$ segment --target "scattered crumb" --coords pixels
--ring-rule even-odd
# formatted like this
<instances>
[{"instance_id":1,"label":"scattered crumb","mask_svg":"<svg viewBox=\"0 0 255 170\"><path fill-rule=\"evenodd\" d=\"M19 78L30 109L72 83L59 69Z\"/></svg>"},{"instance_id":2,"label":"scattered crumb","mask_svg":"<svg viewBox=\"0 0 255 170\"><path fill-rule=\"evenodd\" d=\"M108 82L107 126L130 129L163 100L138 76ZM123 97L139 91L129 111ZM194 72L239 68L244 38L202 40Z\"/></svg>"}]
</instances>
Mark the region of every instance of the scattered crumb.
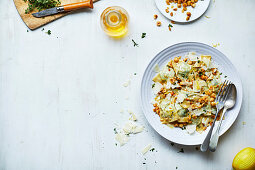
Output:
<instances>
[{"instance_id":1,"label":"scattered crumb","mask_svg":"<svg viewBox=\"0 0 255 170\"><path fill-rule=\"evenodd\" d=\"M129 119L129 120L136 121L137 121L137 118L135 114L133 113L132 113L130 118Z\"/></svg>"},{"instance_id":2,"label":"scattered crumb","mask_svg":"<svg viewBox=\"0 0 255 170\"><path fill-rule=\"evenodd\" d=\"M148 144L142 151L143 156L144 155L150 150L152 145L150 144Z\"/></svg>"},{"instance_id":3,"label":"scattered crumb","mask_svg":"<svg viewBox=\"0 0 255 170\"><path fill-rule=\"evenodd\" d=\"M155 21L158 17L158 15L155 14L154 17Z\"/></svg>"},{"instance_id":4,"label":"scattered crumb","mask_svg":"<svg viewBox=\"0 0 255 170\"><path fill-rule=\"evenodd\" d=\"M118 131L116 130L118 129L114 128L114 131L116 135L115 136L116 141L118 141L120 145L121 146L122 146L127 143L129 139L129 135L131 134L135 134L139 133L143 131L144 127L133 122L129 121L124 125L124 127Z\"/></svg>"},{"instance_id":5,"label":"scattered crumb","mask_svg":"<svg viewBox=\"0 0 255 170\"><path fill-rule=\"evenodd\" d=\"M128 140L129 140L127 135L123 133L117 133L115 137L115 139L119 142L120 146L122 146L128 142Z\"/></svg>"},{"instance_id":6,"label":"scattered crumb","mask_svg":"<svg viewBox=\"0 0 255 170\"><path fill-rule=\"evenodd\" d=\"M242 125L246 125L246 121L245 123L243 120Z\"/></svg>"},{"instance_id":7,"label":"scattered crumb","mask_svg":"<svg viewBox=\"0 0 255 170\"><path fill-rule=\"evenodd\" d=\"M205 18L209 18L208 19L212 17L210 17L205 15Z\"/></svg>"},{"instance_id":8,"label":"scattered crumb","mask_svg":"<svg viewBox=\"0 0 255 170\"><path fill-rule=\"evenodd\" d=\"M153 71L157 73L161 72L160 71L159 65L157 64L155 64Z\"/></svg>"},{"instance_id":9,"label":"scattered crumb","mask_svg":"<svg viewBox=\"0 0 255 170\"><path fill-rule=\"evenodd\" d=\"M171 20L171 23L174 24L176 24L174 23L176 22Z\"/></svg>"},{"instance_id":10,"label":"scattered crumb","mask_svg":"<svg viewBox=\"0 0 255 170\"><path fill-rule=\"evenodd\" d=\"M124 87L128 87L130 84L130 80L129 80L124 83L123 84Z\"/></svg>"},{"instance_id":11,"label":"scattered crumb","mask_svg":"<svg viewBox=\"0 0 255 170\"><path fill-rule=\"evenodd\" d=\"M143 131L144 127L133 122L129 121L124 125L123 130L125 134L134 134L139 133Z\"/></svg>"},{"instance_id":12,"label":"scattered crumb","mask_svg":"<svg viewBox=\"0 0 255 170\"><path fill-rule=\"evenodd\" d=\"M212 46L216 48L216 47L220 46L220 43L213 44L212 42Z\"/></svg>"},{"instance_id":13,"label":"scattered crumb","mask_svg":"<svg viewBox=\"0 0 255 170\"><path fill-rule=\"evenodd\" d=\"M161 21L157 21L157 26L160 27L161 25Z\"/></svg>"}]
</instances>

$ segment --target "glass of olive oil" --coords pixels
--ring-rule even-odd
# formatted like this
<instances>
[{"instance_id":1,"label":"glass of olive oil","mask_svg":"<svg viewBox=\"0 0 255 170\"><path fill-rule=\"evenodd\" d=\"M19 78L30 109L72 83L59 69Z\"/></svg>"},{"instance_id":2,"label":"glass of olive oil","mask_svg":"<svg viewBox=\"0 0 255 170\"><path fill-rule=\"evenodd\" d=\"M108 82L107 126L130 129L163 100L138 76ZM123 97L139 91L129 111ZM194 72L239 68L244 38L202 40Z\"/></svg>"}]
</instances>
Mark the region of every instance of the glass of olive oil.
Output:
<instances>
[{"instance_id":1,"label":"glass of olive oil","mask_svg":"<svg viewBox=\"0 0 255 170\"><path fill-rule=\"evenodd\" d=\"M102 29L104 30L104 32L110 36L117 38L119 38L125 36L128 30L128 23L129 17L127 11L121 7L117 6L114 6L106 8L103 12L102 12L100 20Z\"/></svg>"}]
</instances>

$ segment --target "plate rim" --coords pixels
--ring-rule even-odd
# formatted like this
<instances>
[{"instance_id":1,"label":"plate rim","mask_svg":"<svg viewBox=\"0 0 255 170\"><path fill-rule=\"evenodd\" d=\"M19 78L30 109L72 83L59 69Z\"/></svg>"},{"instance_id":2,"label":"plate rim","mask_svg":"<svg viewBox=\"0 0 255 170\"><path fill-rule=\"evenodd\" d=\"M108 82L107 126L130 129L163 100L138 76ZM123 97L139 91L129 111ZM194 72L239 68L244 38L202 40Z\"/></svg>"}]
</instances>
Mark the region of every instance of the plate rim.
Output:
<instances>
[{"instance_id":1,"label":"plate rim","mask_svg":"<svg viewBox=\"0 0 255 170\"><path fill-rule=\"evenodd\" d=\"M177 46L184 45L198 45L203 46L206 48L208 48L224 56L226 60L230 63L232 68L234 68L235 72L237 73L236 78L239 80L240 84L240 94L239 98L240 102L240 105L237 111L239 111L238 112L234 118L234 120L225 130L221 132L220 136L224 134L225 134L226 130L227 132L235 122L240 112L242 106L243 96L243 87L241 79L239 74L236 68L226 55L225 55L220 51L219 50L208 45L200 42L195 42L189 41L191 42L183 42L174 44L167 47L162 50L153 57L147 65L143 73L143 74L140 85L140 101L142 110L144 115L146 119L150 125L159 135L168 140L172 142L180 144L190 146L199 145L202 143L191 143L177 142L171 139L157 131L150 119L146 116L148 116L148 114L145 114L145 109L142 100L143 102L143 97L142 92L143 84L145 77L145 73L148 72L149 68L149 67L158 57L159 56L170 48L174 48L173 49Z\"/></svg>"}]
</instances>

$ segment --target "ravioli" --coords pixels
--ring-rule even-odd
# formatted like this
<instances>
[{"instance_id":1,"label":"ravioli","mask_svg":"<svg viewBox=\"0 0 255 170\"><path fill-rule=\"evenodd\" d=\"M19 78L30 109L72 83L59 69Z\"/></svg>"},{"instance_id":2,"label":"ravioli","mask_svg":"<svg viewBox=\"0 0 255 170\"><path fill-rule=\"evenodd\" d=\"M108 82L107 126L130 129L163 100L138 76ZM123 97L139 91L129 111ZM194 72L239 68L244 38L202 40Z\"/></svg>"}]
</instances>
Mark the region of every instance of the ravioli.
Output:
<instances>
[{"instance_id":1,"label":"ravioli","mask_svg":"<svg viewBox=\"0 0 255 170\"><path fill-rule=\"evenodd\" d=\"M186 130L188 134L192 134L196 131L200 133L204 131L210 125L214 118L216 113L216 107L215 98L221 85L221 75L217 68L213 67L211 55L199 55L194 52L190 52L184 56L186 58L177 57L170 61L161 69L157 69L157 75L153 78L154 84L153 89L155 96L153 103L154 108L153 111L158 114L162 123L170 127L178 127Z\"/></svg>"}]
</instances>

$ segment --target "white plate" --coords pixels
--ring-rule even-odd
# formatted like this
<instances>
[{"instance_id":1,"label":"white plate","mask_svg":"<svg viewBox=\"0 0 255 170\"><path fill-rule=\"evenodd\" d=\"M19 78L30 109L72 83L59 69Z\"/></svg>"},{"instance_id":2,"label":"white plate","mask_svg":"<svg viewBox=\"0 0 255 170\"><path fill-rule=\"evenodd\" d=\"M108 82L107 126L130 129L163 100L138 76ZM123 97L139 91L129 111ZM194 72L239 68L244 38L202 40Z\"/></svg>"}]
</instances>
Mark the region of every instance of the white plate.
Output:
<instances>
[{"instance_id":1,"label":"white plate","mask_svg":"<svg viewBox=\"0 0 255 170\"><path fill-rule=\"evenodd\" d=\"M155 56L149 64L146 69L144 73L141 85L141 101L142 109L148 121L153 128L161 135L167 139L173 142L185 145L197 145L202 143L206 135L209 130L209 127L204 133L200 134L196 132L191 135L186 132L186 130L182 130L179 128L170 128L167 126L162 124L158 115L153 112L153 106L151 103L155 97L152 91L153 77L157 74L154 70L155 65L158 64L160 68L168 63L172 59L177 56L183 56L189 52L195 52L199 54L211 55L214 63L218 65L219 72L222 72L223 80L225 75L228 77L226 78L230 80L236 85L237 91L237 99L236 104L233 109L227 111L220 130L220 135L226 132L234 122L238 115L241 107L242 99L242 86L240 78L238 72L228 58L222 53L216 49L205 44L194 42L186 42L182 43L176 44L165 49Z\"/></svg>"},{"instance_id":2,"label":"white plate","mask_svg":"<svg viewBox=\"0 0 255 170\"><path fill-rule=\"evenodd\" d=\"M197 19L201 16L203 15L203 14L207 9L210 3L210 0L206 0L202 1L200 0L196 3L196 7L194 8L193 8L190 6L187 7L187 11L186 10L183 14L182 12L182 8L177 8L177 4L172 3L169 5L166 4L166 0L155 0L156 5L160 12L166 17L171 20L178 22L189 22L193 21ZM186 16L186 14L187 12L191 12L191 16L189 21L186 21L187 14ZM178 10L176 11L172 11L174 10L170 7L173 5L175 9L176 7ZM169 13L166 13L165 8L169 7ZM172 16L170 16L170 12L173 12L174 15Z\"/></svg>"}]
</instances>

